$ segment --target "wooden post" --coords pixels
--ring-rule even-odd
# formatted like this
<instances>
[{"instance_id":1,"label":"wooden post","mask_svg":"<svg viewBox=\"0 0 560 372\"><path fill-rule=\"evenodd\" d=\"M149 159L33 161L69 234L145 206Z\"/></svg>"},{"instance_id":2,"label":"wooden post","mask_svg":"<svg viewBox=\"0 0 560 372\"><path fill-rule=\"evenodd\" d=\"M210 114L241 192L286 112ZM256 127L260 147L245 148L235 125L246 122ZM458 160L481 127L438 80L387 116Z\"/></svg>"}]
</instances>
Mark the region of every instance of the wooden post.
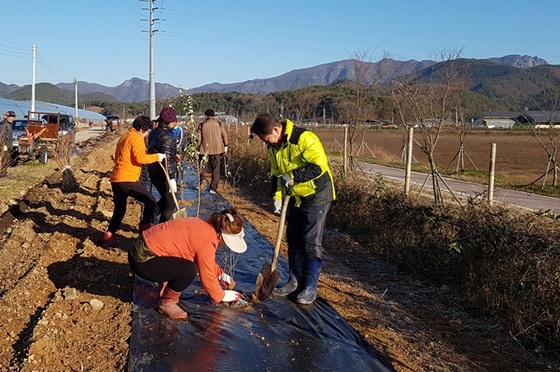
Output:
<instances>
[{"instance_id":1,"label":"wooden post","mask_svg":"<svg viewBox=\"0 0 560 372\"><path fill-rule=\"evenodd\" d=\"M493 204L494 188L495 167L496 153L496 143L491 143L491 148L490 167L489 170L488 191L488 202L491 206Z\"/></svg>"},{"instance_id":2,"label":"wooden post","mask_svg":"<svg viewBox=\"0 0 560 372\"><path fill-rule=\"evenodd\" d=\"M413 135L414 129L411 125L409 128L407 143L406 169L405 174L405 195L408 196L410 191L411 166L412 160L412 153Z\"/></svg>"}]
</instances>

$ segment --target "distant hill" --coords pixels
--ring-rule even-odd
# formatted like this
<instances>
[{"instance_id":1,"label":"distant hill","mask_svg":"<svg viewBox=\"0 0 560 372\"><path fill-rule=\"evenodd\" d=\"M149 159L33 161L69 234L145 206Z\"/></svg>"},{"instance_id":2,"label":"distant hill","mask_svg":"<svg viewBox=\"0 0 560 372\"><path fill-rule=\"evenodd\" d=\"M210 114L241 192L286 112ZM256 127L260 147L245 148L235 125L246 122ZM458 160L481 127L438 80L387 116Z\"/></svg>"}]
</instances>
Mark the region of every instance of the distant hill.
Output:
<instances>
[{"instance_id":1,"label":"distant hill","mask_svg":"<svg viewBox=\"0 0 560 372\"><path fill-rule=\"evenodd\" d=\"M419 82L437 82L438 71L444 69L447 64L454 63L460 77L468 84L469 90L494 100L531 106L540 105L544 110L545 101L539 102L539 96L545 91L560 86L560 65L548 65L544 60L536 58L522 60L508 56L501 59L478 60L474 59L462 59L434 64L427 68L417 72L415 80Z\"/></svg>"},{"instance_id":2,"label":"distant hill","mask_svg":"<svg viewBox=\"0 0 560 372\"><path fill-rule=\"evenodd\" d=\"M74 106L75 102L75 94L74 90L62 89L50 83L38 83L35 87L35 97L37 101L49 102L56 103L68 106ZM94 93L80 94L79 99L83 101L114 102L118 100L111 96L100 92L92 92ZM27 85L4 96L5 98L22 101L27 101L31 99L31 85Z\"/></svg>"},{"instance_id":3,"label":"distant hill","mask_svg":"<svg viewBox=\"0 0 560 372\"><path fill-rule=\"evenodd\" d=\"M238 83L226 84L214 83L191 89L188 93L211 92L239 92L246 93L267 94L272 92L292 90L308 86L324 86L332 84L342 80L356 80L355 65L355 60L344 60L320 65L308 68L295 70L276 77L265 79L256 79ZM376 63L370 63L372 71L378 76L382 76L384 78L379 82L384 83L391 80L398 75L407 74L429 66L436 62L430 61L422 61L420 62L412 60L403 62L385 59Z\"/></svg>"},{"instance_id":4,"label":"distant hill","mask_svg":"<svg viewBox=\"0 0 560 372\"><path fill-rule=\"evenodd\" d=\"M106 87L98 84L85 82L78 82L78 90L79 94L85 94L99 92L114 97L119 101L126 102L144 102L149 100L149 81L135 77L125 81L117 87ZM179 89L168 84L156 83L156 99L164 98L168 96L177 97L179 94ZM58 87L62 89L74 90L74 83L61 83L56 85Z\"/></svg>"},{"instance_id":5,"label":"distant hill","mask_svg":"<svg viewBox=\"0 0 560 372\"><path fill-rule=\"evenodd\" d=\"M329 85L341 80L356 80L355 60L345 60L292 71L279 76L265 79L256 79L238 83L226 84L214 83L191 89L188 93L211 92L235 92L265 94L278 91L292 90L308 86L318 85L322 86ZM418 74L437 63L429 60L419 62L414 60L400 61L389 59L384 59L378 62L366 63L373 75L380 78L379 83L383 84L391 81L397 77L414 73ZM504 57L481 60L493 65L501 65L514 67L518 69L525 69L548 63L544 60L537 57L514 55L504 56Z\"/></svg>"},{"instance_id":6,"label":"distant hill","mask_svg":"<svg viewBox=\"0 0 560 372\"><path fill-rule=\"evenodd\" d=\"M5 84L0 82L0 97L4 97L12 92L13 92L18 90L22 88L14 84L8 85Z\"/></svg>"},{"instance_id":7,"label":"distant hill","mask_svg":"<svg viewBox=\"0 0 560 372\"><path fill-rule=\"evenodd\" d=\"M538 57L515 55L510 55L502 57L481 60L471 59L459 59L452 62L461 64L461 72L468 81L472 90L493 98L516 95L520 97L531 92L538 92L556 80L559 66L548 65L546 61ZM276 77L226 84L216 82L192 89L184 93L215 92L232 92L266 94L279 91L292 90L308 86L326 86L342 81L356 79L355 60L349 59L291 71ZM145 102L149 100L149 82L139 78L132 78L115 87L108 87L98 84L78 81L79 100L115 100L123 102ZM432 61L400 61L389 59L384 59L378 62L364 63L365 68L373 72L377 79L376 83L385 84L398 77L407 76L421 81L431 79L432 75L445 64ZM36 86L37 99L66 104L74 104L74 83L51 84L41 83ZM30 100L30 86L20 87L0 83L0 96L20 100ZM179 94L179 88L166 84L156 83L156 100L170 96L176 98Z\"/></svg>"},{"instance_id":8,"label":"distant hill","mask_svg":"<svg viewBox=\"0 0 560 372\"><path fill-rule=\"evenodd\" d=\"M57 103L68 106L73 105L75 101L74 92L66 89L61 89L50 83L38 83L35 87L35 97L37 101L40 101ZM20 89L12 92L4 97L5 98L22 101L31 100L31 85L27 85Z\"/></svg>"}]
</instances>

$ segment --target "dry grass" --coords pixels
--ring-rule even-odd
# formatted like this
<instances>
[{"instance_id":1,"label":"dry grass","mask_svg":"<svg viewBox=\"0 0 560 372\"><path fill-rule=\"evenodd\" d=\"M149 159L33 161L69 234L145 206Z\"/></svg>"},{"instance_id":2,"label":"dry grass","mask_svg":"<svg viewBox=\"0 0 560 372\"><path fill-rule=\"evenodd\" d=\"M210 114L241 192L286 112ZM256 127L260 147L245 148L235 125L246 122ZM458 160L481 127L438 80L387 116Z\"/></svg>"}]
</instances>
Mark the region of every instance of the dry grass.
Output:
<instances>
[{"instance_id":1,"label":"dry grass","mask_svg":"<svg viewBox=\"0 0 560 372\"><path fill-rule=\"evenodd\" d=\"M37 160L33 160L7 169L8 177L4 178L0 181L0 215L6 211L10 205L23 196L30 188L43 181L46 177L52 173L56 167L54 163L42 164Z\"/></svg>"},{"instance_id":2,"label":"dry grass","mask_svg":"<svg viewBox=\"0 0 560 372\"><path fill-rule=\"evenodd\" d=\"M538 352L546 351L557 355L560 351L560 223L554 217L493 206L472 200L462 207L451 206L435 209L428 200L408 198L391 186L381 177L365 179L355 174L342 179L340 169L335 165L332 170L335 175L338 198L329 213L328 224L350 235L364 250L418 276L429 280L437 285L452 288L457 301L473 312L499 322L522 344ZM258 199L266 198L269 189L268 166L265 149L259 141L248 142L242 137L231 140L230 164L236 175L235 186ZM397 152L388 150L390 140L383 139L384 146L369 145L377 157L386 152L388 157L397 157ZM538 173L533 169L533 176L527 176L524 170L516 169L511 171L502 170L501 177L523 174L526 181ZM523 136L516 136L510 149L502 148L503 152L519 152L518 140ZM525 162L531 166L540 158L535 156ZM395 140L397 132L387 136ZM327 149L329 141L322 140ZM478 171L471 171L475 177Z\"/></svg>"}]
</instances>

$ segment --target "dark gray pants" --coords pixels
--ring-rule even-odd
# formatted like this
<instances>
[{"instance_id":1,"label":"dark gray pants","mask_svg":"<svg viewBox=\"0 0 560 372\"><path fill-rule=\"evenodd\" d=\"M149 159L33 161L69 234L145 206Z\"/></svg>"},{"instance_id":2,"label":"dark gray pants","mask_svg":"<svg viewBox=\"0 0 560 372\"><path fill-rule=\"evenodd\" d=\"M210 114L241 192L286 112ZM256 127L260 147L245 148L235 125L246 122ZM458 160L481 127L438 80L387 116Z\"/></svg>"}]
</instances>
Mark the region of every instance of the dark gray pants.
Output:
<instances>
[{"instance_id":1,"label":"dark gray pants","mask_svg":"<svg viewBox=\"0 0 560 372\"><path fill-rule=\"evenodd\" d=\"M302 255L308 259L312 259L316 258L321 259L322 255L322 240L324 232L327 214L332 203L330 202L317 206L307 206L297 208L291 203L287 213L287 224L286 233L288 248L288 255L298 256Z\"/></svg>"}]
</instances>

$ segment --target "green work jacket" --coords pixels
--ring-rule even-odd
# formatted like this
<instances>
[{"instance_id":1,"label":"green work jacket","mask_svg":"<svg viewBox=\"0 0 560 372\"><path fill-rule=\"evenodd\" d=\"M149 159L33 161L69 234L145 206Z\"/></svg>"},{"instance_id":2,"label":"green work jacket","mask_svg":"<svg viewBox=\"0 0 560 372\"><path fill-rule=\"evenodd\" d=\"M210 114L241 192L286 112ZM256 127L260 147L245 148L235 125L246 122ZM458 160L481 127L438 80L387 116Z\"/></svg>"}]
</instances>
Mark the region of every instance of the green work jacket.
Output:
<instances>
[{"instance_id":1,"label":"green work jacket","mask_svg":"<svg viewBox=\"0 0 560 372\"><path fill-rule=\"evenodd\" d=\"M310 205L321 205L336 198L333 178L321 140L312 132L296 126L287 118L282 124L284 128L284 137L279 148L268 146L268 152L271 163L271 171L276 187L273 198L281 200L283 191L281 185L280 176L288 173L294 181L294 185L291 195L295 200L295 207Z\"/></svg>"}]
</instances>

